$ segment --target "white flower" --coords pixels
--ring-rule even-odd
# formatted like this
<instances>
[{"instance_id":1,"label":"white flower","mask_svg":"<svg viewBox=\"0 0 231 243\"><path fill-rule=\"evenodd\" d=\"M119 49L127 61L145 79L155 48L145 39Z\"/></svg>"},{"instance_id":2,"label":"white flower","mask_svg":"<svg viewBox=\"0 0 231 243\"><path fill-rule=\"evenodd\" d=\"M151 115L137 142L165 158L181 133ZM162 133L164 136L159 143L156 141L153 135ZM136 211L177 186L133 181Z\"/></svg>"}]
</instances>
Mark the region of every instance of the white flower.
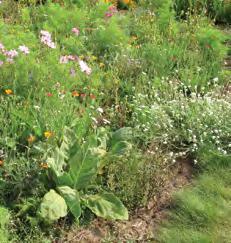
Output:
<instances>
[{"instance_id":1,"label":"white flower","mask_svg":"<svg viewBox=\"0 0 231 243\"><path fill-rule=\"evenodd\" d=\"M24 45L21 46L20 45L18 49L23 53L26 55L28 55L30 52L28 47Z\"/></svg>"},{"instance_id":2,"label":"white flower","mask_svg":"<svg viewBox=\"0 0 231 243\"><path fill-rule=\"evenodd\" d=\"M99 109L98 107L96 111L102 114L104 112L102 108L100 106Z\"/></svg>"},{"instance_id":3,"label":"white flower","mask_svg":"<svg viewBox=\"0 0 231 243\"><path fill-rule=\"evenodd\" d=\"M90 75L92 71L91 68L87 65L88 64L81 60L77 61L79 62L79 64L81 71L87 74L88 75Z\"/></svg>"}]
</instances>

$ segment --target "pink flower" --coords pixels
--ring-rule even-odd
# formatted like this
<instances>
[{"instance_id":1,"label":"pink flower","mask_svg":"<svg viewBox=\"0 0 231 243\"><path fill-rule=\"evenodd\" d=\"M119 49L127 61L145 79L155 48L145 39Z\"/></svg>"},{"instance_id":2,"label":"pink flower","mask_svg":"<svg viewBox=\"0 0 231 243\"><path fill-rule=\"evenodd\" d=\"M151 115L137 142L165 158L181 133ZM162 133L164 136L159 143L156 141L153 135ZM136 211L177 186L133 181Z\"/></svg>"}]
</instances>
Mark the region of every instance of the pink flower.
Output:
<instances>
[{"instance_id":1,"label":"pink flower","mask_svg":"<svg viewBox=\"0 0 231 243\"><path fill-rule=\"evenodd\" d=\"M13 58L7 58L6 61L11 64L15 63L14 62Z\"/></svg>"},{"instance_id":2,"label":"pink flower","mask_svg":"<svg viewBox=\"0 0 231 243\"><path fill-rule=\"evenodd\" d=\"M109 18L111 17L118 12L117 8L114 6L109 6L108 10L105 14L106 17Z\"/></svg>"},{"instance_id":3,"label":"pink flower","mask_svg":"<svg viewBox=\"0 0 231 243\"><path fill-rule=\"evenodd\" d=\"M42 30L40 32L41 37L42 36L44 36L50 39L51 39L51 35L48 31Z\"/></svg>"},{"instance_id":4,"label":"pink flower","mask_svg":"<svg viewBox=\"0 0 231 243\"><path fill-rule=\"evenodd\" d=\"M0 51L4 51L5 49L4 45L1 43L0 44Z\"/></svg>"},{"instance_id":5,"label":"pink flower","mask_svg":"<svg viewBox=\"0 0 231 243\"><path fill-rule=\"evenodd\" d=\"M23 53L26 55L30 53L29 48L24 45L21 46L20 45L18 49Z\"/></svg>"},{"instance_id":6,"label":"pink flower","mask_svg":"<svg viewBox=\"0 0 231 243\"><path fill-rule=\"evenodd\" d=\"M79 65L82 72L84 72L88 75L90 75L92 71L90 67L88 67L88 66L84 61L80 60L78 60Z\"/></svg>"},{"instance_id":7,"label":"pink flower","mask_svg":"<svg viewBox=\"0 0 231 243\"><path fill-rule=\"evenodd\" d=\"M4 63L4 62L0 60L0 68Z\"/></svg>"},{"instance_id":8,"label":"pink flower","mask_svg":"<svg viewBox=\"0 0 231 243\"><path fill-rule=\"evenodd\" d=\"M80 32L81 31L77 28L75 27L73 28L72 29L72 33L73 33L77 36L79 36Z\"/></svg>"},{"instance_id":9,"label":"pink flower","mask_svg":"<svg viewBox=\"0 0 231 243\"><path fill-rule=\"evenodd\" d=\"M17 56L18 56L18 52L15 50L10 50L8 51L4 51L4 55L11 59L12 59Z\"/></svg>"},{"instance_id":10,"label":"pink flower","mask_svg":"<svg viewBox=\"0 0 231 243\"><path fill-rule=\"evenodd\" d=\"M55 43L53 42L51 38L51 35L48 31L42 30L40 32L40 39L42 43L53 49L57 48L56 47Z\"/></svg>"},{"instance_id":11,"label":"pink flower","mask_svg":"<svg viewBox=\"0 0 231 243\"><path fill-rule=\"evenodd\" d=\"M70 55L67 56L70 61L76 61L77 60L76 56Z\"/></svg>"},{"instance_id":12,"label":"pink flower","mask_svg":"<svg viewBox=\"0 0 231 243\"><path fill-rule=\"evenodd\" d=\"M76 72L74 68L71 68L70 70L70 74L72 77L76 76Z\"/></svg>"},{"instance_id":13,"label":"pink flower","mask_svg":"<svg viewBox=\"0 0 231 243\"><path fill-rule=\"evenodd\" d=\"M77 59L77 57L72 55L64 55L66 56L61 56L59 62L62 64L66 64L70 61L76 61Z\"/></svg>"},{"instance_id":14,"label":"pink flower","mask_svg":"<svg viewBox=\"0 0 231 243\"><path fill-rule=\"evenodd\" d=\"M62 64L67 64L69 61L68 56L61 56L59 62Z\"/></svg>"}]
</instances>

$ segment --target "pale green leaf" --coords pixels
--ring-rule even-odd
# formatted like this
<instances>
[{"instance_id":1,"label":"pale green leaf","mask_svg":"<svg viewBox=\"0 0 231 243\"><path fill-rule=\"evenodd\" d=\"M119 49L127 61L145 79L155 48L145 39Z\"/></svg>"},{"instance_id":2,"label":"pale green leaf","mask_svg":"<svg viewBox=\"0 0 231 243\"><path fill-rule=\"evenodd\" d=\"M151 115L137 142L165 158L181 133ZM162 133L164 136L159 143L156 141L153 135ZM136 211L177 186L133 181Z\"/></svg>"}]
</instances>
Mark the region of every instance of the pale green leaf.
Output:
<instances>
[{"instance_id":1,"label":"pale green leaf","mask_svg":"<svg viewBox=\"0 0 231 243\"><path fill-rule=\"evenodd\" d=\"M47 193L46 193L42 201L40 208L40 213L43 218L49 221L53 221L57 220L62 217L65 217L67 214L67 205L64 199L57 193L52 189Z\"/></svg>"},{"instance_id":2,"label":"pale green leaf","mask_svg":"<svg viewBox=\"0 0 231 243\"><path fill-rule=\"evenodd\" d=\"M89 196L86 196L84 200L86 206L95 214L100 217L113 220L128 220L128 211L121 201L115 196L113 194L109 193L102 193L100 194L93 195Z\"/></svg>"}]
</instances>

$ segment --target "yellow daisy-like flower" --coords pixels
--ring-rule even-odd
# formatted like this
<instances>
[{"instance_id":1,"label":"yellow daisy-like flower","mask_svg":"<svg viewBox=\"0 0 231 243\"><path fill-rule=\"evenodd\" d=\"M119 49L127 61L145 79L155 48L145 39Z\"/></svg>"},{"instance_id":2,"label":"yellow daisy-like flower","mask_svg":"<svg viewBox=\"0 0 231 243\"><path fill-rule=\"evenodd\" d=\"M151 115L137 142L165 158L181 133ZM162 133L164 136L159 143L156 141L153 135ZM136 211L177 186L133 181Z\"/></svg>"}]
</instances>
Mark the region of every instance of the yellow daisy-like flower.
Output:
<instances>
[{"instance_id":1,"label":"yellow daisy-like flower","mask_svg":"<svg viewBox=\"0 0 231 243\"><path fill-rule=\"evenodd\" d=\"M10 95L14 94L12 93L14 92L10 89L6 89L5 92L5 94Z\"/></svg>"},{"instance_id":2,"label":"yellow daisy-like flower","mask_svg":"<svg viewBox=\"0 0 231 243\"><path fill-rule=\"evenodd\" d=\"M44 134L44 136L48 139L53 136L53 132L49 131L45 131Z\"/></svg>"}]
</instances>

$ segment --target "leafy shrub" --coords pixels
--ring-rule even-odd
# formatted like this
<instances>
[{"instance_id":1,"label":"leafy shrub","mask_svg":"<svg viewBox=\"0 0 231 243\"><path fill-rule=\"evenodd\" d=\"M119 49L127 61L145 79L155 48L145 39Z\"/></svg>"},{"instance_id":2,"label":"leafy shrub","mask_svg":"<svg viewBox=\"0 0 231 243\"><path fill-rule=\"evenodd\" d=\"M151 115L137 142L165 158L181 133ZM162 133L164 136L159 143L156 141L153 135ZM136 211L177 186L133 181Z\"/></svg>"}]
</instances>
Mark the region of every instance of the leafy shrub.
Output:
<instances>
[{"instance_id":1,"label":"leafy shrub","mask_svg":"<svg viewBox=\"0 0 231 243\"><path fill-rule=\"evenodd\" d=\"M56 186L56 191L52 189L45 195L41 204L41 217L48 221L54 221L67 215L67 206L77 220L81 215L82 207L85 206L98 216L110 219L128 220L128 212L120 200L110 193L102 191L95 193L93 192L98 188L91 183L97 175L98 171L103 165L104 156L111 153L110 156L114 156L118 153L120 154L128 145L123 139L126 132L118 131L112 135L110 142L111 151L107 151L107 138L106 134L101 134L104 136L98 138L93 136L89 137L83 145L79 144L73 132L67 129L60 147L56 148L52 156L47 160L48 172L48 180ZM99 139L100 145L96 144Z\"/></svg>"}]
</instances>

